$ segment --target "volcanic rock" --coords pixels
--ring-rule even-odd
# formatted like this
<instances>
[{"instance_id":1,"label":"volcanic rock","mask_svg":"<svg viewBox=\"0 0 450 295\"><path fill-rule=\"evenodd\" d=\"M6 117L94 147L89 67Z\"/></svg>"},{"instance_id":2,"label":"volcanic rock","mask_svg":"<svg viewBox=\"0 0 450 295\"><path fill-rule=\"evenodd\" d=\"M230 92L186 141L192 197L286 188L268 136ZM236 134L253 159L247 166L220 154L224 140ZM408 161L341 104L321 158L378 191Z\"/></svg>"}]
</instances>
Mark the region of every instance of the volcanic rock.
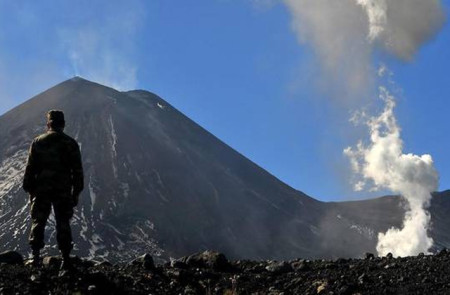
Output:
<instances>
[{"instance_id":1,"label":"volcanic rock","mask_svg":"<svg viewBox=\"0 0 450 295\"><path fill-rule=\"evenodd\" d=\"M24 261L22 255L19 253L15 251L6 251L1 253L0 254L0 263L13 264L23 264Z\"/></svg>"},{"instance_id":2,"label":"volcanic rock","mask_svg":"<svg viewBox=\"0 0 450 295\"><path fill-rule=\"evenodd\" d=\"M375 257L375 255L371 253L366 253L365 255L365 259L370 260L374 259Z\"/></svg>"},{"instance_id":3,"label":"volcanic rock","mask_svg":"<svg viewBox=\"0 0 450 295\"><path fill-rule=\"evenodd\" d=\"M147 253L139 257L132 261L132 265L139 265L143 267L144 269L149 270L153 270L155 267L153 259L151 255Z\"/></svg>"},{"instance_id":4,"label":"volcanic rock","mask_svg":"<svg viewBox=\"0 0 450 295\"><path fill-rule=\"evenodd\" d=\"M294 270L298 272L299 271L305 271L310 269L311 268L309 266L310 262L306 260L299 260L301 261L296 261L292 262L291 266Z\"/></svg>"},{"instance_id":5,"label":"volcanic rock","mask_svg":"<svg viewBox=\"0 0 450 295\"><path fill-rule=\"evenodd\" d=\"M184 257L179 260L187 265L192 267L207 268L217 271L231 271L231 266L224 254L213 251L203 251L205 252L198 253L185 257Z\"/></svg>"},{"instance_id":6,"label":"volcanic rock","mask_svg":"<svg viewBox=\"0 0 450 295\"><path fill-rule=\"evenodd\" d=\"M280 262L271 262L267 267L266 265L266 270L272 273L277 274L285 273L289 272L293 270L291 265L287 262L284 261Z\"/></svg>"},{"instance_id":7,"label":"volcanic rock","mask_svg":"<svg viewBox=\"0 0 450 295\"><path fill-rule=\"evenodd\" d=\"M59 268L61 264L62 260L60 257L56 256L47 256L43 258L42 262L45 267L48 267Z\"/></svg>"}]
</instances>

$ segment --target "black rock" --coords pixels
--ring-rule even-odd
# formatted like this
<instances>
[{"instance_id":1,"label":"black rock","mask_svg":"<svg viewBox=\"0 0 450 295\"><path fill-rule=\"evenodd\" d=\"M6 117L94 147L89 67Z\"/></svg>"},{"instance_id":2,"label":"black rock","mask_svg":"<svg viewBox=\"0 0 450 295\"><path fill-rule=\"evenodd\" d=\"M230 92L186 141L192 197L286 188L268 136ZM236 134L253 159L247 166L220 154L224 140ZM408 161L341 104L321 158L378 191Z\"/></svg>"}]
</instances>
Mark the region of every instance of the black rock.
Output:
<instances>
[{"instance_id":1,"label":"black rock","mask_svg":"<svg viewBox=\"0 0 450 295\"><path fill-rule=\"evenodd\" d=\"M183 262L189 266L194 267L207 268L212 269L216 271L231 271L232 267L225 255L221 253L213 251L206 251L199 253L181 258L180 261Z\"/></svg>"},{"instance_id":2,"label":"black rock","mask_svg":"<svg viewBox=\"0 0 450 295\"><path fill-rule=\"evenodd\" d=\"M375 255L371 253L366 253L365 255L365 259L368 260L373 260L375 257Z\"/></svg>"},{"instance_id":3,"label":"black rock","mask_svg":"<svg viewBox=\"0 0 450 295\"><path fill-rule=\"evenodd\" d=\"M445 248L444 248L436 255L440 256L444 256L448 255L449 251Z\"/></svg>"},{"instance_id":4,"label":"black rock","mask_svg":"<svg viewBox=\"0 0 450 295\"><path fill-rule=\"evenodd\" d=\"M155 268L154 262L152 256L149 254L147 253L139 257L132 261L132 265L139 265L143 267L144 269L149 270L154 270Z\"/></svg>"},{"instance_id":5,"label":"black rock","mask_svg":"<svg viewBox=\"0 0 450 295\"><path fill-rule=\"evenodd\" d=\"M47 256L43 258L43 264L45 267L58 268L60 267L62 260L60 257L56 256Z\"/></svg>"},{"instance_id":6,"label":"black rock","mask_svg":"<svg viewBox=\"0 0 450 295\"><path fill-rule=\"evenodd\" d=\"M23 264L24 261L22 255L15 251L7 251L0 253L0 263L13 264Z\"/></svg>"},{"instance_id":7,"label":"black rock","mask_svg":"<svg viewBox=\"0 0 450 295\"><path fill-rule=\"evenodd\" d=\"M98 263L95 264L95 266L102 266L111 267L112 265L112 263L108 262L110 261L105 260L103 261L102 261Z\"/></svg>"},{"instance_id":8,"label":"black rock","mask_svg":"<svg viewBox=\"0 0 450 295\"><path fill-rule=\"evenodd\" d=\"M367 278L367 275L365 274L363 274L359 276L358 279L358 283L360 284L364 284Z\"/></svg>"},{"instance_id":9,"label":"black rock","mask_svg":"<svg viewBox=\"0 0 450 295\"><path fill-rule=\"evenodd\" d=\"M100 261L90 260L83 260L82 265L85 267L89 268L97 265L101 263Z\"/></svg>"},{"instance_id":10,"label":"black rock","mask_svg":"<svg viewBox=\"0 0 450 295\"><path fill-rule=\"evenodd\" d=\"M95 294L115 294L113 293L118 291L115 288L114 283L110 281L107 275L106 274L99 271L98 271L87 274L86 282L88 285L88 291L95 292Z\"/></svg>"},{"instance_id":11,"label":"black rock","mask_svg":"<svg viewBox=\"0 0 450 295\"><path fill-rule=\"evenodd\" d=\"M171 267L174 268L179 268L183 269L187 268L187 264L179 260L172 260L170 264Z\"/></svg>"},{"instance_id":12,"label":"black rock","mask_svg":"<svg viewBox=\"0 0 450 295\"><path fill-rule=\"evenodd\" d=\"M352 288L353 290L352 286L346 285L341 286L338 290L338 294L342 295L351 294L352 294Z\"/></svg>"},{"instance_id":13,"label":"black rock","mask_svg":"<svg viewBox=\"0 0 450 295\"><path fill-rule=\"evenodd\" d=\"M270 265L266 266L266 270L272 273L277 274L281 274L290 272L294 269L292 267L289 263L282 261L284 262L273 262L268 264Z\"/></svg>"},{"instance_id":14,"label":"black rock","mask_svg":"<svg viewBox=\"0 0 450 295\"><path fill-rule=\"evenodd\" d=\"M338 258L335 262L338 264L344 264L349 260L342 258Z\"/></svg>"},{"instance_id":15,"label":"black rock","mask_svg":"<svg viewBox=\"0 0 450 295\"><path fill-rule=\"evenodd\" d=\"M291 263L291 267L296 271L306 271L310 269L309 262L307 261L298 261Z\"/></svg>"}]
</instances>

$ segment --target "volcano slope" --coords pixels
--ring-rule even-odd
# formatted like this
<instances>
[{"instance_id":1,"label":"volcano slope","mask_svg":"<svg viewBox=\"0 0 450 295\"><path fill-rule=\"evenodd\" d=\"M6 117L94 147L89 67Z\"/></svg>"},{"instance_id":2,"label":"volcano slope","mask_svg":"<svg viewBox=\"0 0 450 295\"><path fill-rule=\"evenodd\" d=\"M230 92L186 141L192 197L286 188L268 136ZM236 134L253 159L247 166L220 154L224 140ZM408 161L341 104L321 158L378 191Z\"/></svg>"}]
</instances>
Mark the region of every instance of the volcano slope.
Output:
<instances>
[{"instance_id":1,"label":"volcano slope","mask_svg":"<svg viewBox=\"0 0 450 295\"><path fill-rule=\"evenodd\" d=\"M82 153L86 184L73 220L73 228L76 253L82 257L101 257L114 262L126 261L142 253L148 253L163 261L208 249L220 251L233 259L275 259L351 257L360 257L366 252L374 252L378 233L394 225L400 226L404 211L399 197L390 197L358 202L322 203L288 186L228 146L156 95L142 90L122 92L76 77L53 87L0 116L0 250L16 250L24 254L28 251L27 236L30 227L28 197L20 187L28 149L32 138L45 131L45 113L50 109L62 109L66 115L66 132L79 142ZM450 246L448 231L450 205L447 197L449 193L444 191L433 198L431 211L433 226L431 232L438 248ZM57 254L53 219L51 219L46 234L47 243L45 254Z\"/></svg>"}]
</instances>

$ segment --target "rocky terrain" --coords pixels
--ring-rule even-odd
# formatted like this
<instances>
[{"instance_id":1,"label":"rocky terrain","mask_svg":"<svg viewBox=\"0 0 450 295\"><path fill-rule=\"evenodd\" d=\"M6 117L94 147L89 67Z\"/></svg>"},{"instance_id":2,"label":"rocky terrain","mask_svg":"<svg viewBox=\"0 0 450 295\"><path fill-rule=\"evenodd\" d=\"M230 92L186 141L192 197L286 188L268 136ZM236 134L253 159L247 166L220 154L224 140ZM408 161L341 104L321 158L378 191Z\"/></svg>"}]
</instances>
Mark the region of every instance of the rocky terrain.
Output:
<instances>
[{"instance_id":1,"label":"rocky terrain","mask_svg":"<svg viewBox=\"0 0 450 295\"><path fill-rule=\"evenodd\" d=\"M33 268L16 253L0 254L0 294L226 294L230 295L237 294L448 294L450 290L450 252L444 250L435 255L420 255L416 257L395 258L391 256L379 258L367 253L365 259L310 260L298 259L287 261L255 261L245 260L229 261L224 255L217 252L207 251L178 259L162 265L155 265L151 256L147 254L126 263L113 265L107 261L83 260L74 256L75 271L68 273L59 271L60 260L56 257L45 257L42 268Z\"/></svg>"}]
</instances>

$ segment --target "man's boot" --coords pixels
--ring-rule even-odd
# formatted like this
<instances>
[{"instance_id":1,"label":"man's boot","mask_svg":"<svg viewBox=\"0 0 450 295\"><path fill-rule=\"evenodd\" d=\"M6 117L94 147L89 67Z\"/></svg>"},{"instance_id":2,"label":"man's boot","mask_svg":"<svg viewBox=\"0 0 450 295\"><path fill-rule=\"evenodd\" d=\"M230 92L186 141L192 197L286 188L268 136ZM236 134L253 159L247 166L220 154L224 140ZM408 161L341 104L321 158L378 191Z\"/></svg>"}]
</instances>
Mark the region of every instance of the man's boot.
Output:
<instances>
[{"instance_id":1,"label":"man's boot","mask_svg":"<svg viewBox=\"0 0 450 295\"><path fill-rule=\"evenodd\" d=\"M70 251L61 251L62 253L62 259L61 270L63 270L70 271L74 269L73 266L70 256Z\"/></svg>"},{"instance_id":2,"label":"man's boot","mask_svg":"<svg viewBox=\"0 0 450 295\"><path fill-rule=\"evenodd\" d=\"M32 260L32 266L35 267L40 267L41 265L40 254L40 250L38 249L33 249L32 252L33 257Z\"/></svg>"}]
</instances>

